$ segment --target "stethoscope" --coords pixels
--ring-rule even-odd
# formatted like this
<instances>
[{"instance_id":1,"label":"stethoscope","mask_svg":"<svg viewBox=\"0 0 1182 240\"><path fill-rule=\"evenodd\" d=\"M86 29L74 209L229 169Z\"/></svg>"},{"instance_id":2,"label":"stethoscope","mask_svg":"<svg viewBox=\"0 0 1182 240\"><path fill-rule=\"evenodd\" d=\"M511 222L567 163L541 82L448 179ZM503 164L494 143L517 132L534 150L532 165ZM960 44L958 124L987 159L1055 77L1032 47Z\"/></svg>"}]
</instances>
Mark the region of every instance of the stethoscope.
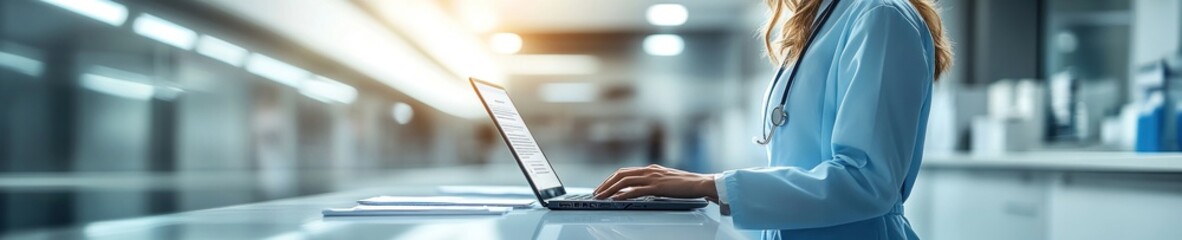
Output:
<instances>
[{"instance_id":1,"label":"stethoscope","mask_svg":"<svg viewBox=\"0 0 1182 240\"><path fill-rule=\"evenodd\" d=\"M769 126L761 122L763 137L762 139L758 136L753 137L753 142L760 145L765 145L769 143L772 135L774 135L776 128L782 126L788 122L789 116L785 109L788 95L793 85L797 71L808 49L813 41L817 36L817 31L819 31L827 21L829 17L832 13L836 5L841 0L833 0L826 8L819 19L819 23L814 26L811 30L810 35L800 51L799 58L793 64L792 71L789 75L786 83L786 87L782 95L778 105L771 110L769 115L765 105L762 119L768 119L772 125L770 131L768 130ZM778 83L780 78L786 69L783 63L779 68L776 74L765 100L765 104L770 102L771 92Z\"/></svg>"}]
</instances>

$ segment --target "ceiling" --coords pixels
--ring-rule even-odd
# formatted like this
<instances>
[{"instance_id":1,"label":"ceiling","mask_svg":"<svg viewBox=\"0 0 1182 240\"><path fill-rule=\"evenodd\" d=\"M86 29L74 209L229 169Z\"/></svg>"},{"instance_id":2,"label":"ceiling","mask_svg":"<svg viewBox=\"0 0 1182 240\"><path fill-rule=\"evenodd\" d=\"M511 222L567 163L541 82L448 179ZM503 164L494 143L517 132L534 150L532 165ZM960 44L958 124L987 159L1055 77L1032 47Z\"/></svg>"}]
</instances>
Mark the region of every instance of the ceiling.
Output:
<instances>
[{"instance_id":1,"label":"ceiling","mask_svg":"<svg viewBox=\"0 0 1182 240\"><path fill-rule=\"evenodd\" d=\"M686 6L690 16L685 25L674 27L678 30L715 30L731 27L742 22L749 9L760 4L761 0L448 0L454 9L462 9L466 6L479 5L494 9L495 31L526 33L587 32L642 32L668 30L650 25L645 18L646 11L649 6L660 3L678 3Z\"/></svg>"},{"instance_id":2,"label":"ceiling","mask_svg":"<svg viewBox=\"0 0 1182 240\"><path fill-rule=\"evenodd\" d=\"M468 76L483 76L484 69L504 63L485 47L484 37L493 32L517 32L527 39L522 54L578 54L599 56L602 68L595 74L545 77L546 81L509 81L536 84L551 81L597 81L609 89L624 89L636 94L634 101L620 101L588 103L605 110L589 111L588 115L600 116L601 112L622 112L639 115L643 110L620 111L639 101L683 102L680 94L671 94L663 86L677 82L711 86L717 81L690 81L697 78L725 79L720 63L732 45L720 35L753 31L763 13L761 0L411 0L257 0L247 1L225 0L199 0L272 30L332 59L340 62L451 115L477 119L484 115L463 81ZM677 57L653 57L645 55L640 46L645 34L676 33L687 37L687 52ZM648 23L645 16L648 7L660 3L681 3L688 9L688 20L683 26L657 27Z\"/></svg>"}]
</instances>

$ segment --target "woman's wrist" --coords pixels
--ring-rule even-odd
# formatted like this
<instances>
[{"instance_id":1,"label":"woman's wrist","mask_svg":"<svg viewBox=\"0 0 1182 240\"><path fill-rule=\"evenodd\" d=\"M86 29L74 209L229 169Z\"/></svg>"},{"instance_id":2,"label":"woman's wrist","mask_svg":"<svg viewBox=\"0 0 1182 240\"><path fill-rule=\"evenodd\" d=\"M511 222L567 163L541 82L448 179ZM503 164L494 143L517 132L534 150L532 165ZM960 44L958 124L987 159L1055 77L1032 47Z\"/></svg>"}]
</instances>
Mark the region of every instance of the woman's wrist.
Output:
<instances>
[{"instance_id":1,"label":"woman's wrist","mask_svg":"<svg viewBox=\"0 0 1182 240\"><path fill-rule=\"evenodd\" d=\"M717 199L719 198L715 180L716 176L713 174L703 174L702 176L703 178L698 185L699 193L701 193L704 197L713 199Z\"/></svg>"}]
</instances>

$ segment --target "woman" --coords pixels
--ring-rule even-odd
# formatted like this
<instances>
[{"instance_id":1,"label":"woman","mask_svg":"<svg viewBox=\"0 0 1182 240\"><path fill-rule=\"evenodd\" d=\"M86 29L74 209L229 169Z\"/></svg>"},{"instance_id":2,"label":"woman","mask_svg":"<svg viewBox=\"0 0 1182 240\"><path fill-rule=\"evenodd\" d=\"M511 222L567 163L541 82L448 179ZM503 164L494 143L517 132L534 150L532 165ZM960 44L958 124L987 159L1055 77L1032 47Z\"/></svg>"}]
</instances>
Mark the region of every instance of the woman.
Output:
<instances>
[{"instance_id":1,"label":"woman","mask_svg":"<svg viewBox=\"0 0 1182 240\"><path fill-rule=\"evenodd\" d=\"M678 197L705 197L728 208L736 227L753 229L776 229L764 232L764 238L917 239L903 215L902 203L907 199L919 168L933 82L951 65L951 51L932 0L768 0L773 14L765 30L764 38L769 57L782 67L765 98L764 136L757 136L756 143L767 144L769 167L732 170L717 174L698 174L657 166L619 169L595 190L597 198L623 199L648 195ZM770 41L772 35L778 36L776 41Z\"/></svg>"}]
</instances>

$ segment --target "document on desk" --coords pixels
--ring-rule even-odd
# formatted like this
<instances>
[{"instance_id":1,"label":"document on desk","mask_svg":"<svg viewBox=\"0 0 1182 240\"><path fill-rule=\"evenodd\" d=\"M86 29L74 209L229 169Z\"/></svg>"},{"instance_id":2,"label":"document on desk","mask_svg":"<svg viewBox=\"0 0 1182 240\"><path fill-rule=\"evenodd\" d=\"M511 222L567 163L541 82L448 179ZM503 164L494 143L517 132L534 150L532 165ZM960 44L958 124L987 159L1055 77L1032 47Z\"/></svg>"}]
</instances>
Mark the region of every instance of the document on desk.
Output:
<instances>
[{"instance_id":1,"label":"document on desk","mask_svg":"<svg viewBox=\"0 0 1182 240\"><path fill-rule=\"evenodd\" d=\"M514 208L508 207L459 206L379 206L360 205L350 208L336 208L324 209L322 213L324 217L339 216L441 216L464 215L501 215L510 212Z\"/></svg>"},{"instance_id":2,"label":"document on desk","mask_svg":"<svg viewBox=\"0 0 1182 240\"><path fill-rule=\"evenodd\" d=\"M500 207L523 208L529 208L533 207L536 201L532 198L499 198L477 197L439 196L380 196L359 200L358 203L363 205L382 206L479 206Z\"/></svg>"},{"instance_id":3,"label":"document on desk","mask_svg":"<svg viewBox=\"0 0 1182 240\"><path fill-rule=\"evenodd\" d=\"M527 186L508 186L486 185L450 185L446 186L440 186L436 189L439 194L448 195L478 196L493 197L535 197L534 190ZM567 194L589 194L593 192L593 188L566 187L565 189Z\"/></svg>"}]
</instances>

